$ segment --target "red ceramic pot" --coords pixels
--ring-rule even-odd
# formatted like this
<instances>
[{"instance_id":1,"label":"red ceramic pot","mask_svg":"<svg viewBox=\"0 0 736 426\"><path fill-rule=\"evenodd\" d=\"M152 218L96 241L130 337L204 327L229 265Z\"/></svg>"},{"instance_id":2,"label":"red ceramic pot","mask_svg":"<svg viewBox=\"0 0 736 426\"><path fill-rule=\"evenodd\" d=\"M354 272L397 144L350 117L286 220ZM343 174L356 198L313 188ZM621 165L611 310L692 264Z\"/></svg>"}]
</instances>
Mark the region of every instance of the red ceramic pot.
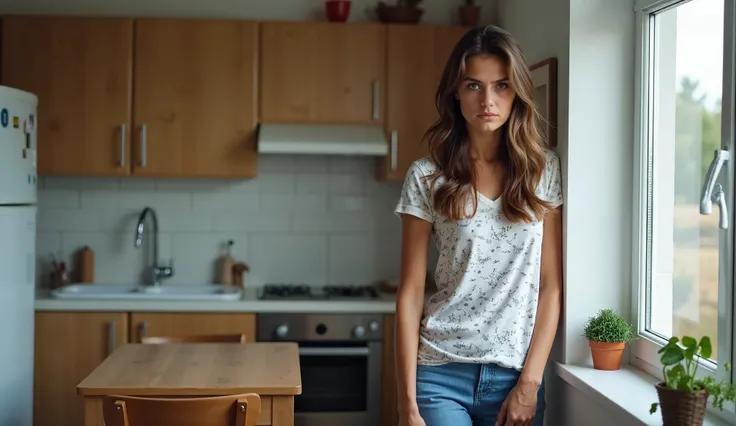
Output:
<instances>
[{"instance_id":1,"label":"red ceramic pot","mask_svg":"<svg viewBox=\"0 0 736 426\"><path fill-rule=\"evenodd\" d=\"M347 0L326 0L325 3L325 8L327 19L331 22L345 22L348 18L350 13L351 5L351 1Z\"/></svg>"}]
</instances>

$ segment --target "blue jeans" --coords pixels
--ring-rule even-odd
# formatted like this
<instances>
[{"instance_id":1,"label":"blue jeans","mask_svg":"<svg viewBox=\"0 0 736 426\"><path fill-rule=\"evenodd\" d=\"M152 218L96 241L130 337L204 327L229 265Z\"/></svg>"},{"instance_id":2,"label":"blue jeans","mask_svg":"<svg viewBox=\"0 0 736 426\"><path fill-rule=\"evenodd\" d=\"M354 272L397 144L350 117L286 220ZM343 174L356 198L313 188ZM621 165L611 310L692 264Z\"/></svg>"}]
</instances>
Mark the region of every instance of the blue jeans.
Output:
<instances>
[{"instance_id":1,"label":"blue jeans","mask_svg":"<svg viewBox=\"0 0 736 426\"><path fill-rule=\"evenodd\" d=\"M417 365L416 387L417 401L420 414L427 426L494 426L501 407L508 394L516 384L520 375L519 371L492 364L449 363L435 366ZM538 392L538 401L536 414L532 424L536 426L542 426L545 406L544 393L544 381Z\"/></svg>"}]
</instances>

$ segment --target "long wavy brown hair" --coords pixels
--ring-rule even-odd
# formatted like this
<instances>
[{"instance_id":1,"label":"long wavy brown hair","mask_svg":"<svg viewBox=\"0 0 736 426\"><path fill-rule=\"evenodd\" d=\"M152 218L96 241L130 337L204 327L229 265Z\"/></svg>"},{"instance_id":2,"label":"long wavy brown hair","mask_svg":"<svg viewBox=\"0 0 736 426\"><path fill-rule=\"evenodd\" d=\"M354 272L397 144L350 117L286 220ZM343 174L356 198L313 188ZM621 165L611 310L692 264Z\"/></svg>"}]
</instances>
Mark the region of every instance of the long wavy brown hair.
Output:
<instances>
[{"instance_id":1,"label":"long wavy brown hair","mask_svg":"<svg viewBox=\"0 0 736 426\"><path fill-rule=\"evenodd\" d=\"M550 206L546 201L538 197L535 192L546 163L545 143L539 129L540 116L534 104L532 76L521 50L514 38L506 31L498 27L490 25L485 27L471 29L456 44L445 66L436 94L436 102L439 118L426 132L423 140L428 143L430 156L439 169L430 177L433 187L439 177L444 176L447 180L435 192L433 203L436 211L452 221L472 217L477 210L476 170L473 161L466 123L455 95L459 84L464 76L466 61L474 55L493 55L503 60L507 67L509 83L516 93L508 120L499 130L501 134L500 156L506 167L504 187L501 199L502 213L512 222L524 221L529 222L544 215ZM469 199L473 200L473 212L468 214L466 206Z\"/></svg>"}]
</instances>

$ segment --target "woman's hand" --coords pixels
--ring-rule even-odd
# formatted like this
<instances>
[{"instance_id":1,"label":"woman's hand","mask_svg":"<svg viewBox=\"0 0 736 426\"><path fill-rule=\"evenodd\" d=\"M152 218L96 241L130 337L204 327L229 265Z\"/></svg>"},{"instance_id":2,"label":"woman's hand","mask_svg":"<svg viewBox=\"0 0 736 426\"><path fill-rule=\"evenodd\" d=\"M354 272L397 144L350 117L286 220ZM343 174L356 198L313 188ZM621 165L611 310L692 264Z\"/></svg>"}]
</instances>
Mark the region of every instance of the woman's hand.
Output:
<instances>
[{"instance_id":1,"label":"woman's hand","mask_svg":"<svg viewBox=\"0 0 736 426\"><path fill-rule=\"evenodd\" d=\"M399 426L426 426L426 424L417 411L406 413L400 413L399 418Z\"/></svg>"},{"instance_id":2,"label":"woman's hand","mask_svg":"<svg viewBox=\"0 0 736 426\"><path fill-rule=\"evenodd\" d=\"M496 424L496 426L531 426L537 410L537 395L539 388L536 384L529 382L524 382L520 381L511 391L502 405Z\"/></svg>"}]
</instances>

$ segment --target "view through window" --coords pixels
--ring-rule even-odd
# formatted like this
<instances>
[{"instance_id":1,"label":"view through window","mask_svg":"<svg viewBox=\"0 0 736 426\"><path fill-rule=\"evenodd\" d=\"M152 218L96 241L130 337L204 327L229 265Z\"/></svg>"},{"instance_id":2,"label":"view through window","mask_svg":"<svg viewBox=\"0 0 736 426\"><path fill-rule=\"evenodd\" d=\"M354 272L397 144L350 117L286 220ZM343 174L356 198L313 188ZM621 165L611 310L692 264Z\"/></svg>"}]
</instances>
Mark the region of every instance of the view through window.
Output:
<instances>
[{"instance_id":1,"label":"view through window","mask_svg":"<svg viewBox=\"0 0 736 426\"><path fill-rule=\"evenodd\" d=\"M721 104L723 81L724 0L692 0L653 14L650 23L650 90L648 98L649 117L649 193L647 211L649 268L646 322L648 331L664 337L689 335L697 339L707 334L713 342L713 361L717 361L719 270L720 257L719 240L719 208L714 204L710 215L701 215L699 209L701 193L706 173L717 149L721 148ZM725 181L727 175L725 167L718 178L723 190L728 191L732 186Z\"/></svg>"}]
</instances>

